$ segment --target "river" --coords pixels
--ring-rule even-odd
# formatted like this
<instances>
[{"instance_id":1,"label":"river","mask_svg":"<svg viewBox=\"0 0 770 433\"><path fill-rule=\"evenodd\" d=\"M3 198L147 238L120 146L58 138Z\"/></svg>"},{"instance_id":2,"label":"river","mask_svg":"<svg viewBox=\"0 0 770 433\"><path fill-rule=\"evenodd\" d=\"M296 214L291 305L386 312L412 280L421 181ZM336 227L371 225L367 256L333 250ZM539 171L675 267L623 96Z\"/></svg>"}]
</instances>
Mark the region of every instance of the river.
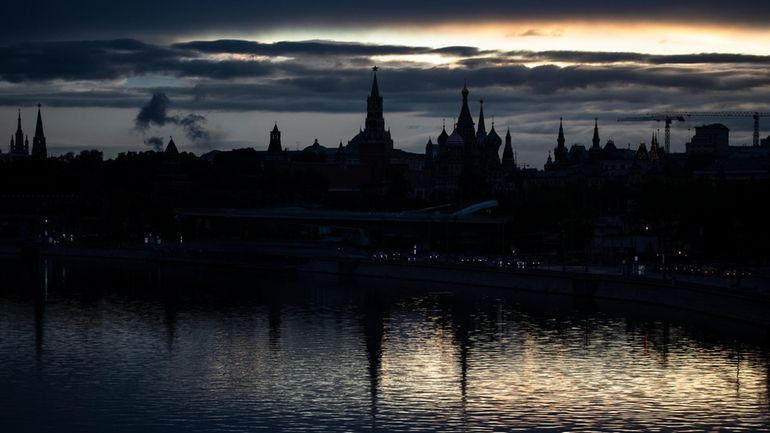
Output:
<instances>
[{"instance_id":1,"label":"river","mask_svg":"<svg viewBox=\"0 0 770 433\"><path fill-rule=\"evenodd\" d=\"M220 268L67 259L36 262L0 262L0 432L91 432L388 431L602 431L770 431L768 331L690 313L623 303L465 287Z\"/></svg>"}]
</instances>

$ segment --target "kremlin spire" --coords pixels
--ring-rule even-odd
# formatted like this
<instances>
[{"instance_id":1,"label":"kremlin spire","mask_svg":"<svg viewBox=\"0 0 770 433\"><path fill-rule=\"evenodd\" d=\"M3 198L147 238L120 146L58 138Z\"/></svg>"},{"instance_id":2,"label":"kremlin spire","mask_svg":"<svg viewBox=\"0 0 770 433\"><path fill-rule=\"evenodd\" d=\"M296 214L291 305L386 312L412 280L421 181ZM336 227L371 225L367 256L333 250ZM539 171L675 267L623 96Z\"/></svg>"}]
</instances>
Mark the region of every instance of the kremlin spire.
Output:
<instances>
[{"instance_id":1,"label":"kremlin spire","mask_svg":"<svg viewBox=\"0 0 770 433\"><path fill-rule=\"evenodd\" d=\"M383 99L380 93L377 78L377 73L378 67L372 67L373 73L373 79L371 93L367 100L367 117L365 123L364 135L372 139L382 139L385 135L385 124L383 114Z\"/></svg>"},{"instance_id":2,"label":"kremlin spire","mask_svg":"<svg viewBox=\"0 0 770 433\"><path fill-rule=\"evenodd\" d=\"M554 163L556 167L560 167L564 166L567 162L567 158L568 152L565 146L565 140L563 128L563 120L564 119L560 118L560 123L558 135L557 140L557 146L554 152Z\"/></svg>"},{"instance_id":3,"label":"kremlin spire","mask_svg":"<svg viewBox=\"0 0 770 433\"><path fill-rule=\"evenodd\" d=\"M515 159L512 147L512 142L511 138L510 129L508 128L505 138L505 146L503 151L502 160L502 164L503 168L509 171L515 169Z\"/></svg>"},{"instance_id":4,"label":"kremlin spire","mask_svg":"<svg viewBox=\"0 0 770 433\"><path fill-rule=\"evenodd\" d=\"M463 101L461 110L456 127L457 131L463 139L466 145L475 145L476 141L476 134L473 121L468 104L468 95L469 93L466 82L461 92Z\"/></svg>"},{"instance_id":5,"label":"kremlin spire","mask_svg":"<svg viewBox=\"0 0 770 433\"><path fill-rule=\"evenodd\" d=\"M595 149L600 149L600 139L598 129L598 118L595 118L595 124L592 141L593 146L591 146Z\"/></svg>"},{"instance_id":6,"label":"kremlin spire","mask_svg":"<svg viewBox=\"0 0 770 433\"><path fill-rule=\"evenodd\" d=\"M479 101L480 103L480 111L478 123L477 135L485 135L486 133L485 122L484 118L483 105L484 102L483 99Z\"/></svg>"},{"instance_id":7,"label":"kremlin spire","mask_svg":"<svg viewBox=\"0 0 770 433\"><path fill-rule=\"evenodd\" d=\"M371 97L379 97L379 90L377 78L377 72L379 68L376 66L372 67L373 73L373 80L371 93Z\"/></svg>"}]
</instances>

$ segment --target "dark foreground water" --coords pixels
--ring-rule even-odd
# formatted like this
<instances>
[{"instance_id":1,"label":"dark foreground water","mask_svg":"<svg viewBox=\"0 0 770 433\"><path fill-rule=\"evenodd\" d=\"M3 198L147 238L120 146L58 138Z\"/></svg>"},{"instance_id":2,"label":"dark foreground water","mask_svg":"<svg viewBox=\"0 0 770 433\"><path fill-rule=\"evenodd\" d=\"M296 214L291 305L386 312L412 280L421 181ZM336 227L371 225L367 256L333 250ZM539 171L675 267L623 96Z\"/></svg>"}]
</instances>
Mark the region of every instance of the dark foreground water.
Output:
<instances>
[{"instance_id":1,"label":"dark foreground water","mask_svg":"<svg viewBox=\"0 0 770 433\"><path fill-rule=\"evenodd\" d=\"M393 282L179 267L175 268L83 261L40 265L11 263L0 265L0 432L309 431L708 431L770 431L768 356L765 332L670 311L560 297L548 297L468 288L430 287Z\"/></svg>"}]
</instances>

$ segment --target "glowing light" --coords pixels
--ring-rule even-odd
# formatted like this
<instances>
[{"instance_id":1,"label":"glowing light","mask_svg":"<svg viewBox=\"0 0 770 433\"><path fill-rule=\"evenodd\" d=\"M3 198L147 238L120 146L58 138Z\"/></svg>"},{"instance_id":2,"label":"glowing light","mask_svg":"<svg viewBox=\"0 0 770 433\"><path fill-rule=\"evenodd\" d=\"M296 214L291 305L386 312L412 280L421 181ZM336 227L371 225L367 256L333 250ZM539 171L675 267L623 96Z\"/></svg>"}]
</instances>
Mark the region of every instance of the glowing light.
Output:
<instances>
[{"instance_id":1,"label":"glowing light","mask_svg":"<svg viewBox=\"0 0 770 433\"><path fill-rule=\"evenodd\" d=\"M413 55L386 55L372 56L371 59L377 63L399 62L422 63L433 65L440 65L445 64L452 65L460 58L444 56L437 54L415 54Z\"/></svg>"},{"instance_id":2,"label":"glowing light","mask_svg":"<svg viewBox=\"0 0 770 433\"><path fill-rule=\"evenodd\" d=\"M385 27L332 29L321 27L298 29L276 29L257 33L228 35L226 36L258 40L262 42L293 41L320 39L361 43L435 47L454 46L472 46L484 50L514 51L519 50L545 51L550 50L620 52L636 52L656 54L671 54L713 52L725 52L764 55L770 53L770 30L756 27L722 26L686 23L621 22L587 21L500 21L496 22L461 22L430 25L420 24L393 25Z\"/></svg>"}]
</instances>

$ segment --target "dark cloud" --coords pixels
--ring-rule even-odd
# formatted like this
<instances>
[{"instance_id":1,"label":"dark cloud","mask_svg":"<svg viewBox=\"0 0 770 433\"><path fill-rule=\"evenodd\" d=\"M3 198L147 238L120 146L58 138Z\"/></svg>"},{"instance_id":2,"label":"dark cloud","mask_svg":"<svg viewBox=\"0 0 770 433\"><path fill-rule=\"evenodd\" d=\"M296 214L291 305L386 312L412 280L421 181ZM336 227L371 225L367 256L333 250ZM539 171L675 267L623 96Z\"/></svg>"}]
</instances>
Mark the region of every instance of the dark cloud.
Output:
<instances>
[{"instance_id":1,"label":"dark cloud","mask_svg":"<svg viewBox=\"0 0 770 433\"><path fill-rule=\"evenodd\" d=\"M0 47L0 79L13 83L54 80L106 80L148 74L163 74L175 76L204 76L224 79L251 76L263 76L281 71L293 65L282 65L266 61L242 61L228 60L222 61L198 58L199 53L182 49L145 44L138 41L123 39L119 40L28 43Z\"/></svg>"},{"instance_id":2,"label":"dark cloud","mask_svg":"<svg viewBox=\"0 0 770 433\"><path fill-rule=\"evenodd\" d=\"M727 23L737 26L767 26L770 22L770 4L753 0L734 0L729 2L712 0L682 0L678 2L651 0L642 3L611 0L589 0L578 2L570 0L517 0L490 0L469 6L468 2L456 0L430 0L426 1L396 0L363 4L359 1L343 0L332 2L318 2L306 0L285 0L278 2L256 2L249 0L235 0L215 2L201 0L165 1L136 0L129 2L111 2L108 8L96 0L76 0L66 1L41 0L34 2L9 2L3 6L4 16L8 17L0 28L0 39L5 40L92 37L109 37L118 35L171 37L190 34L191 30L211 35L219 31L233 32L276 29L284 27L368 28L373 25L382 26L402 24L430 25L438 23L489 20L498 21L508 19L526 22L549 20L588 20L706 23Z\"/></svg>"},{"instance_id":3,"label":"dark cloud","mask_svg":"<svg viewBox=\"0 0 770 433\"><path fill-rule=\"evenodd\" d=\"M509 85L527 84L544 91L548 89L556 90L571 85L585 85L601 81L657 82L661 85L699 87L721 87L726 80L717 76L708 76L708 69L688 69L686 65L731 65L764 66L770 63L770 56L714 53L671 55L654 55L639 53L556 51L517 51L505 53L482 51L474 47L455 46L430 49L419 47L323 42L279 42L272 44L230 40L214 41L197 41L166 46L153 45L128 39L102 41L82 41L24 44L0 47L0 79L12 83L45 82L55 80L83 81L88 80L107 80L148 75L226 80L235 79L277 79L287 77L282 83L322 91L349 90L361 84L364 76L360 73L363 66L372 64L370 57L388 54L420 54L435 53L460 57L461 68L454 70L447 68L415 68L413 63L386 62L381 66L393 68L397 74L412 75L428 83L450 77L455 82L468 78L471 74L501 81L503 73ZM561 68L548 65L541 68L527 68L521 63L530 61L578 63L575 67ZM218 54L249 54L260 55L260 59L223 59L211 56ZM280 56L295 56L290 61L273 61ZM667 65L675 67L667 70L650 68ZM591 64L602 64L602 68L590 68ZM411 82L405 84L412 86L420 84ZM638 63L631 66L620 63Z\"/></svg>"},{"instance_id":4,"label":"dark cloud","mask_svg":"<svg viewBox=\"0 0 770 433\"><path fill-rule=\"evenodd\" d=\"M429 53L432 53L446 55L462 57L468 57L486 54L494 53L496 51L488 50L480 50L476 47L464 46L449 46L430 50Z\"/></svg>"},{"instance_id":5,"label":"dark cloud","mask_svg":"<svg viewBox=\"0 0 770 433\"><path fill-rule=\"evenodd\" d=\"M662 65L669 64L770 64L770 56L722 53L708 53L665 55L657 55L628 52L602 52L580 51L544 51L540 52L526 51L513 51L496 59L501 60L512 58L521 61L543 61L589 63L606 63L631 62Z\"/></svg>"},{"instance_id":6,"label":"dark cloud","mask_svg":"<svg viewBox=\"0 0 770 433\"><path fill-rule=\"evenodd\" d=\"M150 127L155 126L161 127L170 124L180 126L184 131L186 136L193 141L205 141L209 139L209 134L204 125L207 120L204 116L198 114L192 113L184 115L169 115L168 108L171 102L164 92L155 92L148 103L142 106L135 119L135 128L142 133L146 132ZM158 137L149 137L152 139Z\"/></svg>"},{"instance_id":7,"label":"dark cloud","mask_svg":"<svg viewBox=\"0 0 770 433\"><path fill-rule=\"evenodd\" d=\"M312 41L263 43L251 41L237 40L217 40L213 41L194 41L175 44L171 47L210 54L242 54L258 56L351 56L367 57L389 55L437 54L448 56L468 57L495 52L488 50L481 50L476 47L466 46L452 46L436 48L394 45L383 45L335 42L331 41Z\"/></svg>"},{"instance_id":8,"label":"dark cloud","mask_svg":"<svg viewBox=\"0 0 770 433\"><path fill-rule=\"evenodd\" d=\"M267 56L314 55L336 55L359 56L415 54L432 52L437 51L426 47L415 47L391 45L382 45L347 43L343 43L331 41L311 41L293 42L287 41L271 43L264 43L240 40L217 40L215 41L195 41L175 44L171 47L188 50L192 50L204 53L218 53L247 54ZM450 47L449 51L453 48L477 49L470 47Z\"/></svg>"},{"instance_id":9,"label":"dark cloud","mask_svg":"<svg viewBox=\"0 0 770 433\"><path fill-rule=\"evenodd\" d=\"M147 44L134 40L126 39L119 40L54 42L38 43L25 43L0 47L0 79L10 82L41 81L54 79L73 80L103 80L152 71L173 70L171 65L179 59L180 53L166 48Z\"/></svg>"}]
</instances>

